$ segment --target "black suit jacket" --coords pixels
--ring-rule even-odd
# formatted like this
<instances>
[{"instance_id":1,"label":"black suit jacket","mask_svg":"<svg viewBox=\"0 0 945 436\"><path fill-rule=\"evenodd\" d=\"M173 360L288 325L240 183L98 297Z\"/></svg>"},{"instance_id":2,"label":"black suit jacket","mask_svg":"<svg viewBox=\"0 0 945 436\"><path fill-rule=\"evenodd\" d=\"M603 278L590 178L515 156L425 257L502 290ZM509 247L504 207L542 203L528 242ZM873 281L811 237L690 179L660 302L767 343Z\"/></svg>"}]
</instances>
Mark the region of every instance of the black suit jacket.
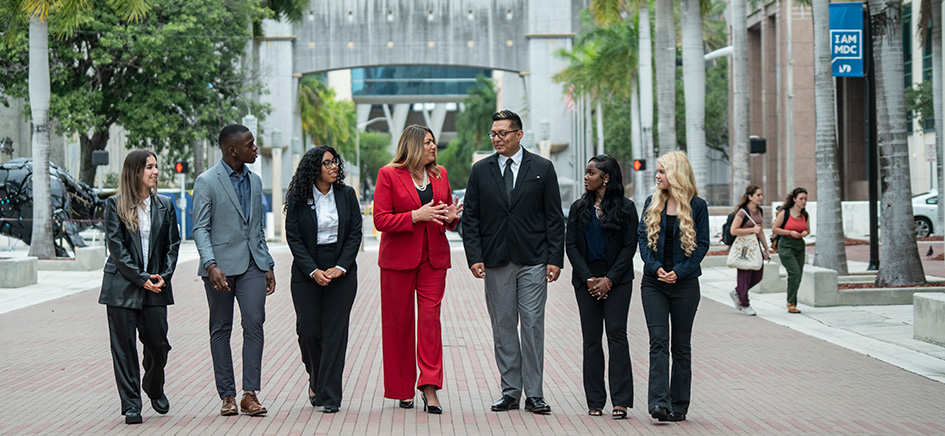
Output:
<instances>
[{"instance_id":1,"label":"black suit jacket","mask_svg":"<svg viewBox=\"0 0 945 436\"><path fill-rule=\"evenodd\" d=\"M523 265L551 264L562 267L564 254L564 220L557 178L553 164L548 160L523 150L523 156L510 201L506 196L504 182L498 164L498 153L473 164L466 188L462 221L464 247L469 266L482 261L487 268L504 266L511 261Z\"/></svg>"},{"instance_id":2,"label":"black suit jacket","mask_svg":"<svg viewBox=\"0 0 945 436\"><path fill-rule=\"evenodd\" d=\"M180 240L176 212L171 199L161 195L153 195L151 199L151 228L149 242L149 259L143 261L140 234L129 231L119 217L117 211L117 197L113 196L107 200L105 212L105 235L109 256L105 265L102 285L99 303L114 306L133 309L141 309L143 305L154 306L174 304L171 281L177 263ZM148 280L151 274L158 274L164 279L165 285L161 293L154 293L143 288L144 283Z\"/></svg>"},{"instance_id":3,"label":"black suit jacket","mask_svg":"<svg viewBox=\"0 0 945 436\"><path fill-rule=\"evenodd\" d=\"M285 225L286 239L293 256L292 274L294 279L305 277L313 281L310 274L318 268L315 261L319 249L317 243L318 221L313 197L304 204L296 204L287 209ZM362 218L356 194L352 187L345 185L342 189L334 188L333 193L339 217L338 240L335 245L336 265L345 268L347 274L356 273L356 261L362 237Z\"/></svg>"},{"instance_id":4,"label":"black suit jacket","mask_svg":"<svg viewBox=\"0 0 945 436\"><path fill-rule=\"evenodd\" d=\"M633 201L627 198L623 198L620 206L628 216L628 220L619 230L616 234L606 233L605 246L605 254L608 270L606 276L616 285L632 282L634 275L632 260L637 250L637 237L638 215ZM568 257L573 269L572 276L572 283L576 288L586 284L587 279L593 276L589 269L587 261L587 246L585 236L585 225L580 222L579 206L583 199L579 199L572 204L569 212L567 229L566 246Z\"/></svg>"}]
</instances>

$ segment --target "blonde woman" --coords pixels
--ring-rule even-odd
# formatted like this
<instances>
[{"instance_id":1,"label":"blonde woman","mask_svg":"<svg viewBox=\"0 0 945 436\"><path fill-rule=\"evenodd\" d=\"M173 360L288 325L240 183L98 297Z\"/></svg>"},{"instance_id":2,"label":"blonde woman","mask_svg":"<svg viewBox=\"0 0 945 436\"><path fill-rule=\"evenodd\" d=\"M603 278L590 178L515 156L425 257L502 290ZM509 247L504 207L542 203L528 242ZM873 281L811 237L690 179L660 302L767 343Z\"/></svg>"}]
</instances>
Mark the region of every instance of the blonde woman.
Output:
<instances>
[{"instance_id":1,"label":"blonde woman","mask_svg":"<svg viewBox=\"0 0 945 436\"><path fill-rule=\"evenodd\" d=\"M645 201L643 216L637 229L641 257L644 263L644 274L641 286L641 297L650 338L648 407L651 416L659 421L684 421L690 404L691 372L691 333L694 319L700 299L700 287L698 278L701 274L700 264L709 248L708 212L705 200L700 198L689 160L684 153L676 151L664 154L657 161L656 192ZM670 374L670 359L673 365Z\"/></svg>"},{"instance_id":2,"label":"blonde woman","mask_svg":"<svg viewBox=\"0 0 945 436\"><path fill-rule=\"evenodd\" d=\"M157 194L158 167L155 154L146 150L134 150L127 155L122 167L118 194L108 199L105 212L105 232L109 255L105 265L99 303L106 305L112 358L121 406L126 424L138 424L142 422L142 388L148 396L153 410L160 414L166 414L171 406L164 392L164 371L170 346L168 340L167 306L174 303L171 281L177 263L180 240L175 209L170 199ZM136 333L143 345L144 376L141 380L136 341Z\"/></svg>"},{"instance_id":3,"label":"blonde woman","mask_svg":"<svg viewBox=\"0 0 945 436\"><path fill-rule=\"evenodd\" d=\"M449 244L445 234L446 228L454 228L462 208L453 203L446 170L436 164L437 147L433 132L425 126L411 125L406 128L399 141L394 160L378 171L374 200L374 223L377 230L382 232L378 258L380 274L384 380L384 397L398 400L400 408L413 408L416 389L421 391L425 411L434 414L443 413L437 392L443 385L440 309L445 290L446 271L451 265Z\"/></svg>"}]
</instances>

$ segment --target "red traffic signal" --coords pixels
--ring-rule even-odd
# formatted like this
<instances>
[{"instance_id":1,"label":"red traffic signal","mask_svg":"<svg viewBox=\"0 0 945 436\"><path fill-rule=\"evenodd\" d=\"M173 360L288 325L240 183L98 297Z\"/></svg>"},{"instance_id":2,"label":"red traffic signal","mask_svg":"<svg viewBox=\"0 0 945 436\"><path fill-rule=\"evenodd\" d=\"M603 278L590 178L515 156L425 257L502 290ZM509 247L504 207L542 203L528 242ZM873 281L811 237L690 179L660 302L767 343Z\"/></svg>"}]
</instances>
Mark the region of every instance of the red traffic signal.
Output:
<instances>
[{"instance_id":1,"label":"red traffic signal","mask_svg":"<svg viewBox=\"0 0 945 436\"><path fill-rule=\"evenodd\" d=\"M184 174L188 172L189 171L189 167L187 162L185 161L179 161L175 163L175 172L179 174Z\"/></svg>"},{"instance_id":2,"label":"red traffic signal","mask_svg":"<svg viewBox=\"0 0 945 436\"><path fill-rule=\"evenodd\" d=\"M633 160L632 166L635 171L642 171L646 169L646 160L644 159L637 159Z\"/></svg>"}]
</instances>

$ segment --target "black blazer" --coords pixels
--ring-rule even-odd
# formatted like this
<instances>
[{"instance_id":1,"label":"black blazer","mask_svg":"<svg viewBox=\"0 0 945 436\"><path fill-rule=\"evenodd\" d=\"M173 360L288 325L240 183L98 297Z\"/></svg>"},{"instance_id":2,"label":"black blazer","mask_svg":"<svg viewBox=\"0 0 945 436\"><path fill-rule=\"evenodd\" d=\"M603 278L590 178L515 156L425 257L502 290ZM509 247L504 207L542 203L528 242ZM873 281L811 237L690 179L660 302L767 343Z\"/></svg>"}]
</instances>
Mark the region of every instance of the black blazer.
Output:
<instances>
[{"instance_id":1,"label":"black blazer","mask_svg":"<svg viewBox=\"0 0 945 436\"><path fill-rule=\"evenodd\" d=\"M285 224L286 239L293 256L292 279L307 278L314 281L310 274L318 268L315 261L319 249L317 243L317 216L313 197L310 197L305 204L296 204L287 209ZM338 240L335 245L336 265L346 269L346 274L356 273L357 268L356 261L362 237L362 218L356 194L352 187L346 186L341 188L333 187L333 193L339 217Z\"/></svg>"},{"instance_id":2,"label":"black blazer","mask_svg":"<svg viewBox=\"0 0 945 436\"><path fill-rule=\"evenodd\" d=\"M557 177L553 164L548 160L523 150L523 156L510 201L506 198L504 181L498 166L498 154L494 154L474 164L471 170L466 189L462 222L464 247L469 266L482 261L486 268L504 266L511 261L523 265L548 264L563 267L565 228Z\"/></svg>"},{"instance_id":3,"label":"black blazer","mask_svg":"<svg viewBox=\"0 0 945 436\"><path fill-rule=\"evenodd\" d=\"M633 201L624 197L620 205L628 217L628 221L622 226L616 234L606 233L605 254L608 270L606 276L616 285L633 282L634 274L632 259L637 249L637 237L638 215ZM586 282L592 275L587 264L587 246L584 233L585 225L580 222L579 206L583 199L579 199L571 205L568 217L566 248L569 260L573 268L572 277L572 283L575 287L586 286Z\"/></svg>"},{"instance_id":4,"label":"black blazer","mask_svg":"<svg viewBox=\"0 0 945 436\"><path fill-rule=\"evenodd\" d=\"M166 306L174 303L171 282L178 258L180 238L176 212L171 199L161 195L152 195L151 200L151 229L149 241L149 259L142 261L141 241L139 233L129 231L119 217L117 211L117 196L112 196L107 200L105 211L105 236L109 255L104 268L104 274L99 303L112 306L134 309L140 309L144 306ZM151 274L159 274L166 284L159 294L144 289L143 285L149 278Z\"/></svg>"},{"instance_id":5,"label":"black blazer","mask_svg":"<svg viewBox=\"0 0 945 436\"><path fill-rule=\"evenodd\" d=\"M701 276L701 263L709 248L709 226L707 204L704 199L694 196L690 201L696 236L695 240L696 246L691 255L687 257L681 246L678 218L673 229L674 235L673 254L674 266L671 270L677 273L677 281ZM644 219L640 219L638 229L638 236L641 258L644 263L644 276L657 277L657 271L662 265L666 226L666 214L664 209L661 218L659 237L657 243L657 251L652 250L648 244L646 229ZM652 195L645 201L643 216L646 217L646 211L651 203Z\"/></svg>"}]
</instances>

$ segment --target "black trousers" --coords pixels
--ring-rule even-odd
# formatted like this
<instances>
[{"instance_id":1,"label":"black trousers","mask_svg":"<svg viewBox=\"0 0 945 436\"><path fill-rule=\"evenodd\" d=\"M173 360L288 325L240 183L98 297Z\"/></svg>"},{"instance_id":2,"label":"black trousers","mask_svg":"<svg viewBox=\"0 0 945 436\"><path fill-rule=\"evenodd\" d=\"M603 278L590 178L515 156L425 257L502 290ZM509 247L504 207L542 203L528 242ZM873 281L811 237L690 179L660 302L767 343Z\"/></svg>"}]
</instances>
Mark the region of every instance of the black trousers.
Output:
<instances>
[{"instance_id":1,"label":"black trousers","mask_svg":"<svg viewBox=\"0 0 945 436\"><path fill-rule=\"evenodd\" d=\"M343 392L342 381L348 337L350 315L357 291L357 267L350 269L342 276L331 281L328 286L320 286L311 278L303 275L311 272L300 273L294 266L291 283L291 291L297 318L296 328L302 361L309 376L309 387L316 393L317 405L340 406ZM316 263L321 270L326 270L335 266L334 250L328 246L320 246Z\"/></svg>"},{"instance_id":2,"label":"black trousers","mask_svg":"<svg viewBox=\"0 0 945 436\"><path fill-rule=\"evenodd\" d=\"M655 277L644 276L641 285L641 295L649 336L650 350L649 357L648 406L650 411L659 405L679 414L687 413L689 407L692 375L691 366L691 334L695 316L700 299L700 287L698 278L687 279L671 284L658 281ZM672 368L670 374L670 353L672 357Z\"/></svg>"},{"instance_id":3,"label":"black trousers","mask_svg":"<svg viewBox=\"0 0 945 436\"><path fill-rule=\"evenodd\" d=\"M124 414L133 408L142 409L141 388L151 398L160 398L164 393L165 374L164 369L166 365L168 353L171 348L167 338L168 328L166 306L143 306L141 310L110 306L106 306L112 358L117 386L121 403L121 413ZM144 378L141 380L135 332L144 346L143 353Z\"/></svg>"},{"instance_id":4,"label":"black trousers","mask_svg":"<svg viewBox=\"0 0 945 436\"><path fill-rule=\"evenodd\" d=\"M599 300L591 295L587 285L583 283L574 289L579 311L583 338L583 380L588 408L603 408L606 402L606 392L604 380L604 352L602 344L602 336L606 328L609 357L609 368L608 377L610 384L612 405L633 408L633 387L629 347L627 335L627 323L632 291L632 281L613 286L605 299ZM606 273L606 262L601 261L588 264L594 277L603 277Z\"/></svg>"}]
</instances>

